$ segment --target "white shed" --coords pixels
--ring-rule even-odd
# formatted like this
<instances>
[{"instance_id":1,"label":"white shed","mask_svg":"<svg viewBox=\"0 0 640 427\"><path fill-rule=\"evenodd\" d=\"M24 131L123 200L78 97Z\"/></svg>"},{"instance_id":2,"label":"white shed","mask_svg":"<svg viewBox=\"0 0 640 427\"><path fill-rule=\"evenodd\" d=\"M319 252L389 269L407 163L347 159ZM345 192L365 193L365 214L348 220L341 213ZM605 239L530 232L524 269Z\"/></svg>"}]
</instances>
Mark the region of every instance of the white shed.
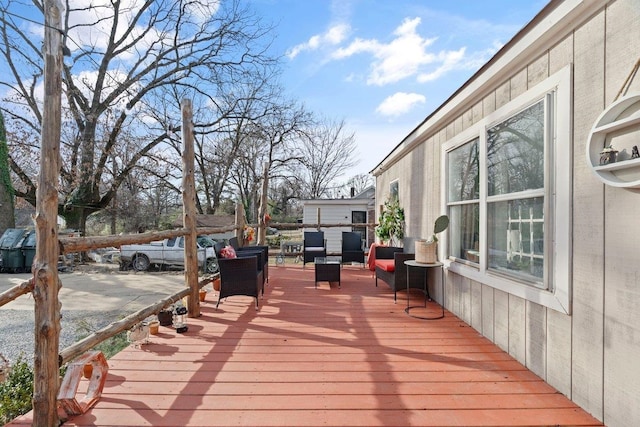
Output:
<instances>
[{"instance_id":1,"label":"white shed","mask_svg":"<svg viewBox=\"0 0 640 427\"><path fill-rule=\"evenodd\" d=\"M373 207L374 200L373 198L374 190L372 189L352 198L303 200L303 224L310 224L319 223L330 224L360 223L364 224L375 221ZM341 252L341 237L343 231L358 231L362 232L365 248L371 243L370 233L367 232L366 226L354 226L350 227L339 227L323 228L327 242L327 253L337 253ZM305 231L312 231L313 229L306 228Z\"/></svg>"}]
</instances>

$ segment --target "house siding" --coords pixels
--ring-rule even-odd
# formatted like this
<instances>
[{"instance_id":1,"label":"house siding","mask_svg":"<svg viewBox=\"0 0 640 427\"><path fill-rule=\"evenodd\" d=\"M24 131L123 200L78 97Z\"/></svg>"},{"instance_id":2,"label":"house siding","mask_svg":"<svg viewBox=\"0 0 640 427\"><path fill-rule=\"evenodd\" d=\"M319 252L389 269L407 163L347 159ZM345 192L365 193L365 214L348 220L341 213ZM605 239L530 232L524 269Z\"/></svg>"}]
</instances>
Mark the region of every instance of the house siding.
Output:
<instances>
[{"instance_id":1,"label":"house siding","mask_svg":"<svg viewBox=\"0 0 640 427\"><path fill-rule=\"evenodd\" d=\"M450 111L458 111L457 115L443 118L434 115L432 128L422 125L396 148L397 155L384 162L380 171L373 170L377 180L377 205L381 205L391 181L399 180L400 200L406 212L407 221L405 247L413 253L413 240L429 235L434 219L443 212L442 145L563 68L571 66L573 71L571 145L572 190L571 313L566 314L448 271L444 304L451 311L579 405L609 426L640 425L640 365L636 360L640 350L640 261L640 222L637 218L640 193L605 185L593 174L585 159L586 143L593 123L606 107L613 102L640 55L640 0L619 0L607 2L574 2L572 7L589 9L577 21L574 16L559 24L563 29L541 47L534 40L530 41L529 63L511 64L514 70L499 81L489 78L466 99L452 98ZM631 81L627 93L640 92L640 71ZM554 2L559 9L572 2ZM522 56L514 56L514 61L522 61Z\"/></svg>"}]
</instances>

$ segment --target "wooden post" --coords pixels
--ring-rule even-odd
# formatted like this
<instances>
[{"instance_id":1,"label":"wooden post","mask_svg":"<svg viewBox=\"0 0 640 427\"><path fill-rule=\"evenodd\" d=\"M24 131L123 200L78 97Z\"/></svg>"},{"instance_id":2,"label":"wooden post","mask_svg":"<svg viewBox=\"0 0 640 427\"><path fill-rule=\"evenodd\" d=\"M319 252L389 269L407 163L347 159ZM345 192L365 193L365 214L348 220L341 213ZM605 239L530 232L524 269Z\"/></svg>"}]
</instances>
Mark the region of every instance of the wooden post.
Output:
<instances>
[{"instance_id":1,"label":"wooden post","mask_svg":"<svg viewBox=\"0 0 640 427\"><path fill-rule=\"evenodd\" d=\"M182 130L183 152L182 158L183 178L182 183L183 205L183 225L190 232L185 237L185 250L184 254L185 272L185 281L186 285L190 290L187 300L187 315L190 317L198 317L201 315L198 291L198 270L196 216L194 166L194 144L192 120L192 105L190 99L184 99L181 104L182 116Z\"/></svg>"},{"instance_id":2,"label":"wooden post","mask_svg":"<svg viewBox=\"0 0 640 427\"><path fill-rule=\"evenodd\" d=\"M267 224L265 220L265 215L267 214L268 200L268 178L269 168L268 163L265 162L263 169L262 189L261 190L260 204L258 214L257 245L266 245L266 230Z\"/></svg>"},{"instance_id":3,"label":"wooden post","mask_svg":"<svg viewBox=\"0 0 640 427\"><path fill-rule=\"evenodd\" d=\"M317 219L316 223L317 225L316 227L319 232L321 229L320 225L321 223L321 208L317 208Z\"/></svg>"},{"instance_id":4,"label":"wooden post","mask_svg":"<svg viewBox=\"0 0 640 427\"><path fill-rule=\"evenodd\" d=\"M60 28L62 6L60 0L45 0L44 5L45 22L44 35L44 100L41 135L40 170L36 195L35 227L36 231L36 252L33 266L34 282L34 331L35 335L34 360L33 426L57 426L59 422L56 402L59 386L59 370L58 353L60 329L60 304L58 296L60 285L57 268L59 252L57 222L60 157L62 48Z\"/></svg>"},{"instance_id":5,"label":"wooden post","mask_svg":"<svg viewBox=\"0 0 640 427\"><path fill-rule=\"evenodd\" d=\"M240 245L242 245L243 240L244 242L243 229L245 222L244 209L242 203L236 203L235 214L236 233L236 237Z\"/></svg>"}]
</instances>

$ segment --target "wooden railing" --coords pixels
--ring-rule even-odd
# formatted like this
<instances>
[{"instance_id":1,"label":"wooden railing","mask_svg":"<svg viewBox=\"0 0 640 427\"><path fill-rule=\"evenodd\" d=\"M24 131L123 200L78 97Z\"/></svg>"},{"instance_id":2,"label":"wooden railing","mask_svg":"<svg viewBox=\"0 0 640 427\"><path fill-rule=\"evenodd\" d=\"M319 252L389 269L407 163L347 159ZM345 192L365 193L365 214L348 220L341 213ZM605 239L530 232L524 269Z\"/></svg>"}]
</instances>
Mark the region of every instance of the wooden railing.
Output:
<instances>
[{"instance_id":1,"label":"wooden railing","mask_svg":"<svg viewBox=\"0 0 640 427\"><path fill-rule=\"evenodd\" d=\"M124 331L129 329L174 303L183 299L192 291L186 286L185 289L175 293L119 320L114 322L60 351L58 358L61 366L69 362L104 341ZM184 228L172 230L113 236L77 237L60 237L59 244L61 254L81 252L99 248L116 247L127 244L146 243L164 239L188 235L188 230ZM292 223L270 223L269 226L281 230L290 230L314 228L314 229L358 226L371 228L377 225L373 223L341 223L337 224L321 223L308 224ZM12 301L22 295L32 292L34 288L34 277L13 287L0 294L0 307ZM245 224L238 224L227 227L203 227L197 228L197 235L224 233L231 231L241 232ZM199 280L198 288L202 288L210 281L212 277ZM256 223L247 225L257 228Z\"/></svg>"}]
</instances>

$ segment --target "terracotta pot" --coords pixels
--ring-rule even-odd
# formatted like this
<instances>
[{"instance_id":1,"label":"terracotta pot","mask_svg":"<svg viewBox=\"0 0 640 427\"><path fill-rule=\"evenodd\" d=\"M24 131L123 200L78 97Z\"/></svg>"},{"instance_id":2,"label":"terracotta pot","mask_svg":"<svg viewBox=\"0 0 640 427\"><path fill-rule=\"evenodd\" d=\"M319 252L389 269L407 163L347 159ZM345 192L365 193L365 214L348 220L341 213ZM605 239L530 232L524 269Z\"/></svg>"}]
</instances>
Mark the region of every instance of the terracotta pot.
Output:
<instances>
[{"instance_id":1,"label":"terracotta pot","mask_svg":"<svg viewBox=\"0 0 640 427\"><path fill-rule=\"evenodd\" d=\"M213 289L216 291L220 291L220 287L221 281L218 277L216 280L215 278L212 282Z\"/></svg>"},{"instance_id":2,"label":"terracotta pot","mask_svg":"<svg viewBox=\"0 0 640 427\"><path fill-rule=\"evenodd\" d=\"M90 363L88 363L84 365L83 370L83 377L87 379L90 379L92 375L93 367L94 366Z\"/></svg>"},{"instance_id":3,"label":"terracotta pot","mask_svg":"<svg viewBox=\"0 0 640 427\"><path fill-rule=\"evenodd\" d=\"M206 293L208 293L204 290L200 290L199 293L199 298L200 302L204 302L206 297Z\"/></svg>"},{"instance_id":4,"label":"terracotta pot","mask_svg":"<svg viewBox=\"0 0 640 427\"><path fill-rule=\"evenodd\" d=\"M159 321L151 321L149 324L149 333L152 335L156 335L159 333L159 329L160 323Z\"/></svg>"}]
</instances>

